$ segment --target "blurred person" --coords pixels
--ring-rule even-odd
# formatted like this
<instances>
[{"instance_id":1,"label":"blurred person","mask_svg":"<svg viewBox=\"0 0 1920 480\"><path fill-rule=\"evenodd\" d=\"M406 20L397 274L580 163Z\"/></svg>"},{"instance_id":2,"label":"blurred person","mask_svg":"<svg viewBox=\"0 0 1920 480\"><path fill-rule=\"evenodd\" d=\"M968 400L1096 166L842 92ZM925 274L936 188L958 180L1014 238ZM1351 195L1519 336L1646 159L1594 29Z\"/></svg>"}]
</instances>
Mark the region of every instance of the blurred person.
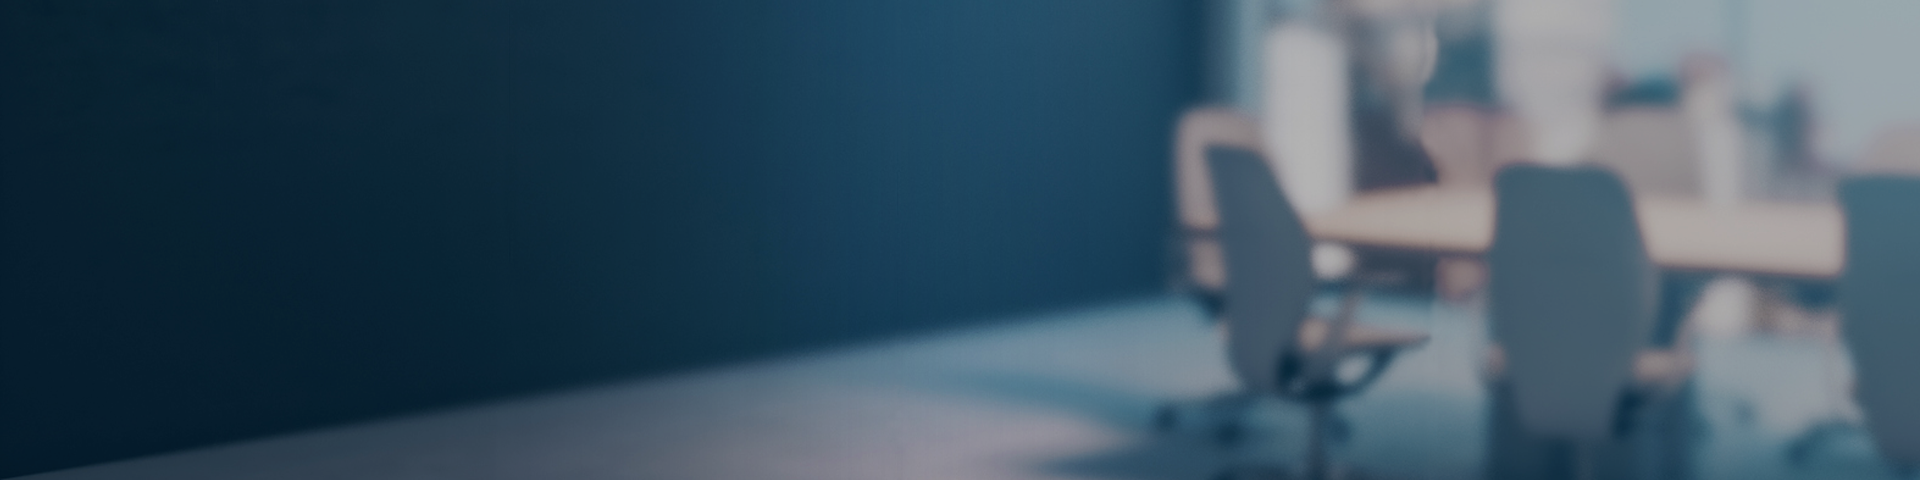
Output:
<instances>
[{"instance_id":1,"label":"blurred person","mask_svg":"<svg viewBox=\"0 0 1920 480\"><path fill-rule=\"evenodd\" d=\"M1277 9L1262 41L1263 75L1260 116L1262 140L1273 159L1283 190L1300 214L1311 215L1329 211L1347 202L1353 192L1355 142L1351 109L1350 44L1340 6L1329 2L1283 2L1284 8ZM1316 275L1326 280L1348 275L1355 263L1353 251L1335 243L1316 244L1312 254Z\"/></svg>"},{"instance_id":2,"label":"blurred person","mask_svg":"<svg viewBox=\"0 0 1920 480\"><path fill-rule=\"evenodd\" d=\"M1353 51L1351 109L1354 146L1353 184L1357 192L1437 182L1437 170L1418 137L1425 87L1434 72L1438 55L1438 39L1434 28L1438 11L1461 2L1441 1L1374 0L1346 3L1346 35ZM1400 287L1416 290L1429 290L1436 284L1436 259L1426 255L1411 255L1374 251L1356 255L1355 270L1396 272L1402 279Z\"/></svg>"},{"instance_id":3,"label":"blurred person","mask_svg":"<svg viewBox=\"0 0 1920 480\"><path fill-rule=\"evenodd\" d=\"M1320 213L1339 206L1351 196L1354 146L1348 102L1352 95L1349 73L1349 46L1340 15L1330 4L1306 4L1278 10L1263 39L1263 92L1260 112L1263 142L1275 161L1284 191L1302 214Z\"/></svg>"},{"instance_id":4,"label":"blurred person","mask_svg":"<svg viewBox=\"0 0 1920 480\"><path fill-rule=\"evenodd\" d=\"M1423 88L1433 72L1437 57L1438 42L1434 30L1433 6L1416 4L1374 5L1372 11L1363 10L1366 4L1357 1L1349 25L1349 38L1355 52L1352 108L1356 159L1355 188L1363 190L1434 182L1436 178L1434 167L1419 142L1418 129L1421 114Z\"/></svg>"},{"instance_id":5,"label":"blurred person","mask_svg":"<svg viewBox=\"0 0 1920 480\"><path fill-rule=\"evenodd\" d=\"M1532 160L1559 165L1579 163L1590 151L1605 89L1609 42L1613 25L1613 0L1500 0L1494 3L1496 84L1501 98L1528 126L1533 138Z\"/></svg>"},{"instance_id":6,"label":"blurred person","mask_svg":"<svg viewBox=\"0 0 1920 480\"><path fill-rule=\"evenodd\" d=\"M1441 11L1456 10L1476 3L1469 0L1332 0L1324 2L1283 2L1264 42L1266 70L1262 112L1268 146L1279 160L1290 193L1304 212L1319 212L1343 203L1353 190L1432 182L1435 175L1417 136L1424 89L1434 71L1439 48L1434 25Z\"/></svg>"},{"instance_id":7,"label":"blurred person","mask_svg":"<svg viewBox=\"0 0 1920 480\"><path fill-rule=\"evenodd\" d=\"M1795 81L1786 87L1778 98L1770 127L1775 150L1775 166L1780 171L1790 173L1803 173L1815 170L1817 165L1814 138L1814 114L1811 90L1805 81Z\"/></svg>"}]
</instances>

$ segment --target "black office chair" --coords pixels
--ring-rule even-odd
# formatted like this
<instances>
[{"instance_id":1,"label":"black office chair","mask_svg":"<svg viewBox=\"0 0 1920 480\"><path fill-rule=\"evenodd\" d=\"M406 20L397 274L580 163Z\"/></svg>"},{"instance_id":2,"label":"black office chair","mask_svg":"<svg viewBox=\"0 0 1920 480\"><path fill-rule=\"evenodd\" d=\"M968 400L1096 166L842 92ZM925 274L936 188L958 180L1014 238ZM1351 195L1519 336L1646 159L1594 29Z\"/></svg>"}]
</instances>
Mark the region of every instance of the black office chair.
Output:
<instances>
[{"instance_id":1,"label":"black office chair","mask_svg":"<svg viewBox=\"0 0 1920 480\"><path fill-rule=\"evenodd\" d=\"M1497 208L1494 241L1488 252L1491 332L1497 345L1490 351L1488 371L1496 397L1488 478L1603 477L1596 454L1635 433L1644 406L1682 391L1691 374L1692 357L1683 349L1663 348L1655 343L1654 322L1659 298L1657 270L1644 249L1631 195L1621 180L1605 168L1516 165L1504 168L1496 178ZM1562 459L1537 465L1528 463L1549 452ZM1661 475L1623 474L1627 479ZM1653 470L1684 469L1684 465Z\"/></svg>"},{"instance_id":2,"label":"black office chair","mask_svg":"<svg viewBox=\"0 0 1920 480\"><path fill-rule=\"evenodd\" d=\"M1846 217L1846 263L1837 288L1842 321L1841 330L1855 365L1854 398L1865 414L1864 427L1882 458L1901 476L1912 477L1920 463L1920 384L1911 373L1913 365L1920 364L1920 301L1916 301L1916 292L1920 292L1920 222L1915 221L1915 210L1920 207L1920 177L1884 175L1849 179L1841 186L1839 198ZM1789 445L1786 454L1795 465L1808 461L1825 440L1859 429L1848 421L1819 424Z\"/></svg>"},{"instance_id":3,"label":"black office chair","mask_svg":"<svg viewBox=\"0 0 1920 480\"><path fill-rule=\"evenodd\" d=\"M1225 288L1224 260L1221 255L1217 230L1220 220L1206 161L1209 148L1226 147L1253 152L1262 152L1259 123L1254 119L1226 107L1197 107L1184 112L1175 127L1172 172L1176 227L1169 245L1169 270L1174 288L1194 299L1209 319L1216 319L1224 308Z\"/></svg>"},{"instance_id":4,"label":"black office chair","mask_svg":"<svg viewBox=\"0 0 1920 480\"><path fill-rule=\"evenodd\" d=\"M1330 321L1309 317L1309 305L1318 287L1310 259L1312 242L1263 157L1256 152L1216 147L1208 152L1208 164L1220 214L1219 236L1227 266L1225 314L1228 362L1248 393L1302 403L1310 408L1309 449L1302 474L1308 478L1326 478L1332 473L1328 460L1327 443L1339 427L1332 407L1340 400L1359 394L1383 373L1398 352L1424 343L1429 337L1423 333L1373 327L1353 323L1352 316L1359 303L1366 280L1351 281L1339 313ZM1355 378L1342 378L1336 366L1354 358L1370 362L1364 373ZM1260 474L1263 470L1235 468L1229 474Z\"/></svg>"},{"instance_id":5,"label":"black office chair","mask_svg":"<svg viewBox=\"0 0 1920 480\"><path fill-rule=\"evenodd\" d=\"M1176 125L1173 142L1172 170L1175 224L1169 244L1168 261L1171 289L1189 298L1199 307L1208 323L1217 323L1224 311L1226 300L1226 269L1217 230L1220 220L1207 161L1209 149L1222 147L1258 153L1263 149L1258 121L1227 107L1201 106L1183 112ZM1154 428L1161 433L1170 433L1188 426L1199 426L1221 445L1236 445L1244 434L1238 420L1254 407L1255 396L1241 389L1218 393L1202 399L1162 404L1153 417Z\"/></svg>"}]
</instances>

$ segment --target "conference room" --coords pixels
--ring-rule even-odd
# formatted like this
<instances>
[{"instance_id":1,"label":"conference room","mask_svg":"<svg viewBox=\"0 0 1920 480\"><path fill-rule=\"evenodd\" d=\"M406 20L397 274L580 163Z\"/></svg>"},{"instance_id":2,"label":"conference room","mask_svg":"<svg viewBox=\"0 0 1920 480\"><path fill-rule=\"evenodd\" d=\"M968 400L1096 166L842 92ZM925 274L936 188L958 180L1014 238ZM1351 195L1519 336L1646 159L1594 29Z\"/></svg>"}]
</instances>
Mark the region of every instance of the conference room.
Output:
<instances>
[{"instance_id":1,"label":"conference room","mask_svg":"<svg viewBox=\"0 0 1920 480\"><path fill-rule=\"evenodd\" d=\"M274 2L17 1L0 8L0 295L0 477L41 480L415 478L772 479L1896 479L1920 472L1920 334L1920 64L1909 61L1920 4L1888 0L1179 0L600 2Z\"/></svg>"}]
</instances>

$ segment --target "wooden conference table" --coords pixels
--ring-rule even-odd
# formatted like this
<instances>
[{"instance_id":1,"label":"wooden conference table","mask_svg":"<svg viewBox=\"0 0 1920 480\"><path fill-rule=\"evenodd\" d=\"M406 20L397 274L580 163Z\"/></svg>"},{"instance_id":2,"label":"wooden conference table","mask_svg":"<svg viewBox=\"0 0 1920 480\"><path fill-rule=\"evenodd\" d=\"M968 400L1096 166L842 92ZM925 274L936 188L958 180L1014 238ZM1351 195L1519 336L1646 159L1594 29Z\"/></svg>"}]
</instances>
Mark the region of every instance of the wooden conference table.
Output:
<instances>
[{"instance_id":1,"label":"wooden conference table","mask_svg":"<svg viewBox=\"0 0 1920 480\"><path fill-rule=\"evenodd\" d=\"M1768 276L1825 279L1837 278L1844 260L1843 216L1834 204L1747 202L1730 206L1713 206L1697 199L1644 196L1636 199L1637 215L1650 257L1663 268L1740 273ZM1458 255L1480 255L1491 243L1494 224L1494 196L1490 189L1424 186L1360 194L1343 207L1302 219L1315 238L1364 247Z\"/></svg>"}]
</instances>

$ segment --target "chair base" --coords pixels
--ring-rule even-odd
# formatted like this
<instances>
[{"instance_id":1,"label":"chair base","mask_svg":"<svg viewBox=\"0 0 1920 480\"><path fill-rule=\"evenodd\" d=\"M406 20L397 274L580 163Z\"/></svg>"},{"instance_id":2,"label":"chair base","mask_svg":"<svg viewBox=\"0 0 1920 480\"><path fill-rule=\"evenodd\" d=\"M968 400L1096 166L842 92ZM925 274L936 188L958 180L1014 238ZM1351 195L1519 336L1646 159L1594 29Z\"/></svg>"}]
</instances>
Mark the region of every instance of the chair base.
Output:
<instances>
[{"instance_id":1,"label":"chair base","mask_svg":"<svg viewBox=\"0 0 1920 480\"><path fill-rule=\"evenodd\" d=\"M1157 434L1168 435L1187 429L1201 429L1216 446L1229 447L1238 445L1246 438L1248 428L1241 422L1258 400L1242 392L1230 392L1190 403L1167 402L1157 407L1152 418L1152 429Z\"/></svg>"},{"instance_id":2,"label":"chair base","mask_svg":"<svg viewBox=\"0 0 1920 480\"><path fill-rule=\"evenodd\" d=\"M1185 429L1198 429L1217 446L1227 448L1237 446L1246 440L1256 429L1244 423L1244 419L1255 406L1257 399L1236 393L1228 393L1190 403L1170 402L1163 403L1156 407L1150 421L1152 432L1161 435L1170 435ZM1328 415L1325 436L1335 444L1344 444L1351 436L1351 422L1336 412Z\"/></svg>"},{"instance_id":3,"label":"chair base","mask_svg":"<svg viewBox=\"0 0 1920 480\"><path fill-rule=\"evenodd\" d=\"M1344 444L1350 437L1350 424L1336 413L1331 402L1317 402L1308 405L1309 411L1307 439L1308 443L1306 455L1298 465L1256 465L1230 466L1214 478L1222 480L1296 479L1316 480L1331 479L1362 479L1375 477L1332 462L1330 452L1335 444ZM1246 436L1245 427L1236 421L1231 420L1214 424L1214 440L1222 446L1230 447L1238 444Z\"/></svg>"}]
</instances>

